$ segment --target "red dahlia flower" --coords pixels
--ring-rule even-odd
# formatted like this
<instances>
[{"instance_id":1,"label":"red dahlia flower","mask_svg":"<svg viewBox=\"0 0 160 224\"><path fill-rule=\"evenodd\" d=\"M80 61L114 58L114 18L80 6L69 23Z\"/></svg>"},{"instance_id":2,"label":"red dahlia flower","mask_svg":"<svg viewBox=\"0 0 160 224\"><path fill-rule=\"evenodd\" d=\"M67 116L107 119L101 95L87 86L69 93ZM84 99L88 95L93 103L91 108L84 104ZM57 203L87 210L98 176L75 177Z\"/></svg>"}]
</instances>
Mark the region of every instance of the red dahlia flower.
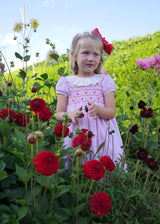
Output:
<instances>
[{"instance_id":1,"label":"red dahlia flower","mask_svg":"<svg viewBox=\"0 0 160 224\"><path fill-rule=\"evenodd\" d=\"M9 120L8 121L9 123L13 122L14 118L15 120L15 116L16 116L14 111L9 109L2 109L0 112L0 118L4 120L9 116Z\"/></svg>"},{"instance_id":2,"label":"red dahlia flower","mask_svg":"<svg viewBox=\"0 0 160 224\"><path fill-rule=\"evenodd\" d=\"M51 110L46 107L41 111L35 111L35 114L37 118L38 116L40 120L44 121L44 122L49 120L51 118L52 114L52 112L50 111Z\"/></svg>"},{"instance_id":3,"label":"red dahlia flower","mask_svg":"<svg viewBox=\"0 0 160 224\"><path fill-rule=\"evenodd\" d=\"M133 125L129 130L130 133L135 134L137 132L138 132L139 127L137 125Z\"/></svg>"},{"instance_id":4,"label":"red dahlia flower","mask_svg":"<svg viewBox=\"0 0 160 224\"><path fill-rule=\"evenodd\" d=\"M84 174L88 179L99 180L104 176L105 172L104 166L97 160L91 160L86 162L85 162L83 166L83 172Z\"/></svg>"},{"instance_id":5,"label":"red dahlia flower","mask_svg":"<svg viewBox=\"0 0 160 224\"><path fill-rule=\"evenodd\" d=\"M88 138L91 138L93 135L92 131L91 131L87 129L81 129L82 132L87 134Z\"/></svg>"},{"instance_id":6,"label":"red dahlia flower","mask_svg":"<svg viewBox=\"0 0 160 224\"><path fill-rule=\"evenodd\" d=\"M54 134L59 137L64 137L68 136L69 132L69 128L67 126L63 125L58 125L56 126L55 126L54 130ZM65 136L62 136L63 135Z\"/></svg>"},{"instance_id":7,"label":"red dahlia flower","mask_svg":"<svg viewBox=\"0 0 160 224\"><path fill-rule=\"evenodd\" d=\"M46 103L43 99L39 98L37 98L33 99L30 103L30 110L35 111L39 111L40 112L46 107Z\"/></svg>"},{"instance_id":8,"label":"red dahlia flower","mask_svg":"<svg viewBox=\"0 0 160 224\"><path fill-rule=\"evenodd\" d=\"M112 202L111 204L111 200L107 193L103 192L97 192L99 193L94 193L91 197L89 201L89 207L92 213L96 216L104 216L108 214L111 208Z\"/></svg>"},{"instance_id":9,"label":"red dahlia flower","mask_svg":"<svg viewBox=\"0 0 160 224\"><path fill-rule=\"evenodd\" d=\"M107 168L105 169L111 172L115 169L115 164L114 163L109 156L102 156L100 160L100 161L103 165L104 166Z\"/></svg>"},{"instance_id":10,"label":"red dahlia flower","mask_svg":"<svg viewBox=\"0 0 160 224\"><path fill-rule=\"evenodd\" d=\"M48 176L52 175L53 174L57 173L57 171L59 168L59 161L57 156L53 153L49 151L43 151L41 152L35 157L34 162L35 167L37 171L38 172L43 175Z\"/></svg>"},{"instance_id":11,"label":"red dahlia flower","mask_svg":"<svg viewBox=\"0 0 160 224\"><path fill-rule=\"evenodd\" d=\"M90 149L91 145L91 138L90 138L83 133L81 133L73 139L72 147L73 146L75 148L79 146L81 146L82 150L87 151Z\"/></svg>"},{"instance_id":12,"label":"red dahlia flower","mask_svg":"<svg viewBox=\"0 0 160 224\"><path fill-rule=\"evenodd\" d=\"M19 114L16 114L15 118L16 120L15 121L18 125L22 127L26 127L29 123L29 117L28 116L26 117L21 113L17 113Z\"/></svg>"},{"instance_id":13,"label":"red dahlia flower","mask_svg":"<svg viewBox=\"0 0 160 224\"><path fill-rule=\"evenodd\" d=\"M145 161L146 159L147 161L148 156L148 152L143 148L139 148L136 153L137 155L137 159Z\"/></svg>"},{"instance_id":14,"label":"red dahlia flower","mask_svg":"<svg viewBox=\"0 0 160 224\"><path fill-rule=\"evenodd\" d=\"M138 108L142 109L145 108L146 105L144 101L140 100L138 103Z\"/></svg>"},{"instance_id":15,"label":"red dahlia flower","mask_svg":"<svg viewBox=\"0 0 160 224\"><path fill-rule=\"evenodd\" d=\"M149 119L148 118L154 117L153 116L153 110L151 108L145 109L147 108L143 108L143 110L141 110L140 115L141 113L141 117Z\"/></svg>"},{"instance_id":16,"label":"red dahlia flower","mask_svg":"<svg viewBox=\"0 0 160 224\"><path fill-rule=\"evenodd\" d=\"M146 164L148 167L149 168L154 171L155 170L159 169L158 168L157 161L156 162L153 158L149 158L148 160L147 158Z\"/></svg>"}]
</instances>

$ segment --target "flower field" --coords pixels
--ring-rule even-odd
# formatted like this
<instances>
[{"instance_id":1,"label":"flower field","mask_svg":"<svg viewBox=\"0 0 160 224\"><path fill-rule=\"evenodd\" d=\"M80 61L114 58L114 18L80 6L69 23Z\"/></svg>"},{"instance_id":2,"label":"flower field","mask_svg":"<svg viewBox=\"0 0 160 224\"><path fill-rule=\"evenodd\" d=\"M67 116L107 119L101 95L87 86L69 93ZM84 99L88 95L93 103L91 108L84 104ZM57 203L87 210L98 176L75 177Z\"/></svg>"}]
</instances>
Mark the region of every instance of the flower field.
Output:
<instances>
[{"instance_id":1,"label":"flower field","mask_svg":"<svg viewBox=\"0 0 160 224\"><path fill-rule=\"evenodd\" d=\"M160 31L151 35L130 39L126 41L113 41L114 51L109 57L104 56L104 73L112 76L116 83L116 117L124 144L125 157L118 167L107 155L95 160L86 160L86 155L90 152L90 148L94 134L90 130L82 129L80 125L83 114L78 115L79 125L75 137L69 130L70 120L65 115L63 124L57 122L55 118L56 104L55 86L60 76L70 75L67 51L65 55L60 55L55 51L56 47L47 37L46 42L51 48L47 55L47 60L31 66L26 66L30 59L30 36L24 36L22 41L23 53L15 52L15 56L22 61L22 69L12 72L13 62L8 63L2 52L0 52L1 59L10 72L0 71L0 192L0 224L116 224L159 224L160 216L160 106ZM15 23L14 30L17 35L13 38L19 41L19 33L23 31L35 35L39 24L37 20L31 19L29 24ZM74 141L71 148L65 149L63 145L64 138L68 136ZM72 158L70 168L65 168L67 154ZM103 149L104 141L96 151ZM123 169L126 162L127 170ZM36 52L37 60L40 55ZM111 135L114 133L110 132L105 135Z\"/></svg>"}]
</instances>

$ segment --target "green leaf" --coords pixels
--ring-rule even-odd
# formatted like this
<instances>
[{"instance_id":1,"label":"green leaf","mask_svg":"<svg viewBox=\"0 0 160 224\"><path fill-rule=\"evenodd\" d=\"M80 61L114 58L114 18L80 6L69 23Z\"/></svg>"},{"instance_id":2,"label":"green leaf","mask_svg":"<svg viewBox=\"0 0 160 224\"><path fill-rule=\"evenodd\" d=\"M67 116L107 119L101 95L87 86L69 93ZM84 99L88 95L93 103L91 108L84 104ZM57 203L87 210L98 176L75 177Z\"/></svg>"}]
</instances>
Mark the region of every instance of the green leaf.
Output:
<instances>
[{"instance_id":1,"label":"green leaf","mask_svg":"<svg viewBox=\"0 0 160 224\"><path fill-rule=\"evenodd\" d=\"M25 184L29 181L30 176L24 168L19 166L16 164L16 173L20 180Z\"/></svg>"},{"instance_id":2,"label":"green leaf","mask_svg":"<svg viewBox=\"0 0 160 224\"><path fill-rule=\"evenodd\" d=\"M27 208L25 207L21 207L20 209L19 207L17 214L18 212L18 220L20 220L27 215Z\"/></svg>"},{"instance_id":3,"label":"green leaf","mask_svg":"<svg viewBox=\"0 0 160 224\"><path fill-rule=\"evenodd\" d=\"M0 171L3 171L6 165L3 161L2 159L0 162Z\"/></svg>"},{"instance_id":4,"label":"green leaf","mask_svg":"<svg viewBox=\"0 0 160 224\"><path fill-rule=\"evenodd\" d=\"M10 130L10 126L8 122L5 121L7 120L1 120L0 123L0 137L2 134L3 137L7 136L7 135Z\"/></svg>"},{"instance_id":5,"label":"green leaf","mask_svg":"<svg viewBox=\"0 0 160 224\"><path fill-rule=\"evenodd\" d=\"M0 174L0 181L7 177L7 173L5 171L1 171Z\"/></svg>"},{"instance_id":6,"label":"green leaf","mask_svg":"<svg viewBox=\"0 0 160 224\"><path fill-rule=\"evenodd\" d=\"M45 87L46 85L49 89L50 88L52 87L52 83L51 83L47 81L46 83L45 81Z\"/></svg>"},{"instance_id":7,"label":"green leaf","mask_svg":"<svg viewBox=\"0 0 160 224\"><path fill-rule=\"evenodd\" d=\"M87 202L79 204L75 210L78 210L76 211L81 212L85 207L88 203L89 202Z\"/></svg>"},{"instance_id":8,"label":"green leaf","mask_svg":"<svg viewBox=\"0 0 160 224\"><path fill-rule=\"evenodd\" d=\"M40 76L45 80L49 79L48 78L48 74L46 73L44 73Z\"/></svg>"},{"instance_id":9,"label":"green leaf","mask_svg":"<svg viewBox=\"0 0 160 224\"><path fill-rule=\"evenodd\" d=\"M25 63L26 62L30 60L30 55L26 55L24 58Z\"/></svg>"},{"instance_id":10,"label":"green leaf","mask_svg":"<svg viewBox=\"0 0 160 224\"><path fill-rule=\"evenodd\" d=\"M94 158L98 152L104 147L105 143L105 141L101 143L98 149L94 155Z\"/></svg>"},{"instance_id":11,"label":"green leaf","mask_svg":"<svg viewBox=\"0 0 160 224\"><path fill-rule=\"evenodd\" d=\"M23 79L24 81L26 77L26 72L22 70L20 70L18 77Z\"/></svg>"},{"instance_id":12,"label":"green leaf","mask_svg":"<svg viewBox=\"0 0 160 224\"><path fill-rule=\"evenodd\" d=\"M87 224L88 218L89 217L80 217L78 220L77 224Z\"/></svg>"},{"instance_id":13,"label":"green leaf","mask_svg":"<svg viewBox=\"0 0 160 224\"><path fill-rule=\"evenodd\" d=\"M70 188L65 185L62 185L58 187L58 192L56 194L55 198L57 198L66 193L70 191Z\"/></svg>"},{"instance_id":14,"label":"green leaf","mask_svg":"<svg viewBox=\"0 0 160 224\"><path fill-rule=\"evenodd\" d=\"M42 79L38 77L39 78L35 78L36 82L38 80L42 81L44 79Z\"/></svg>"},{"instance_id":15,"label":"green leaf","mask_svg":"<svg viewBox=\"0 0 160 224\"><path fill-rule=\"evenodd\" d=\"M15 56L21 60L24 58L17 52L15 52Z\"/></svg>"}]
</instances>

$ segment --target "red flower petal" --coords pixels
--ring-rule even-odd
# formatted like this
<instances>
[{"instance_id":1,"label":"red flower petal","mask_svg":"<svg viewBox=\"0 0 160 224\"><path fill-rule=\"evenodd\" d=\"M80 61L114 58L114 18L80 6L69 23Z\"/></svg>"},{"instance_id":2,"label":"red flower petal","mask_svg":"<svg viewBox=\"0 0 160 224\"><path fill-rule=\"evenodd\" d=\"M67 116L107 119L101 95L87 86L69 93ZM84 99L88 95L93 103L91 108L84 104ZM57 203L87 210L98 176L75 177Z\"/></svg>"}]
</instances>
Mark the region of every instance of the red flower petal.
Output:
<instances>
[{"instance_id":1,"label":"red flower petal","mask_svg":"<svg viewBox=\"0 0 160 224\"><path fill-rule=\"evenodd\" d=\"M21 113L19 113L15 115L15 119L17 119L15 121L18 125L22 127L26 127L29 123L29 117L28 116L26 117Z\"/></svg>"},{"instance_id":2,"label":"red flower petal","mask_svg":"<svg viewBox=\"0 0 160 224\"><path fill-rule=\"evenodd\" d=\"M54 134L58 136L58 137L62 137L63 132L62 134L63 131L64 133L64 137L68 136L69 132L69 128L66 126L62 125L58 125L56 126L55 126L54 130Z\"/></svg>"},{"instance_id":3,"label":"red flower petal","mask_svg":"<svg viewBox=\"0 0 160 224\"><path fill-rule=\"evenodd\" d=\"M73 146L75 148L79 146L83 149L81 150L88 151L90 149L91 145L91 138L90 138L83 133L81 133L73 139L72 147Z\"/></svg>"},{"instance_id":4,"label":"red flower petal","mask_svg":"<svg viewBox=\"0 0 160 224\"><path fill-rule=\"evenodd\" d=\"M91 160L86 162L85 162L83 166L83 172L85 176L89 179L97 180L102 179L103 175L104 177L105 171L104 166L97 160Z\"/></svg>"},{"instance_id":5,"label":"red flower petal","mask_svg":"<svg viewBox=\"0 0 160 224\"><path fill-rule=\"evenodd\" d=\"M115 165L114 162L110 159L111 158L107 156L103 156L102 158L101 156L100 162L107 168L105 169L111 172L115 169Z\"/></svg>"},{"instance_id":6,"label":"red flower petal","mask_svg":"<svg viewBox=\"0 0 160 224\"><path fill-rule=\"evenodd\" d=\"M30 103L30 110L35 111L41 111L46 107L46 103L43 99L39 98L37 98L33 99Z\"/></svg>"},{"instance_id":7,"label":"red flower petal","mask_svg":"<svg viewBox=\"0 0 160 224\"><path fill-rule=\"evenodd\" d=\"M39 117L39 119L45 122L49 120L51 118L52 114L53 113L49 110L51 109L48 109L47 107L45 108L41 111L35 111L36 118L37 117Z\"/></svg>"},{"instance_id":8,"label":"red flower petal","mask_svg":"<svg viewBox=\"0 0 160 224\"><path fill-rule=\"evenodd\" d=\"M53 174L57 173L57 171L59 168L59 161L57 156L53 153L49 151L43 151L41 152L35 157L34 162L35 167L37 171L38 172L42 174L43 175L49 176Z\"/></svg>"},{"instance_id":9,"label":"red flower petal","mask_svg":"<svg viewBox=\"0 0 160 224\"><path fill-rule=\"evenodd\" d=\"M0 112L0 118L4 120L9 116L9 120L8 121L9 123L13 122L14 118L15 120L15 116L16 116L14 111L9 109L2 109Z\"/></svg>"},{"instance_id":10,"label":"red flower petal","mask_svg":"<svg viewBox=\"0 0 160 224\"><path fill-rule=\"evenodd\" d=\"M108 214L111 208L112 202L111 204L111 200L107 193L103 192L98 192L100 193L96 193L92 195L91 196L89 203L89 207L92 213L96 216L104 216Z\"/></svg>"}]
</instances>

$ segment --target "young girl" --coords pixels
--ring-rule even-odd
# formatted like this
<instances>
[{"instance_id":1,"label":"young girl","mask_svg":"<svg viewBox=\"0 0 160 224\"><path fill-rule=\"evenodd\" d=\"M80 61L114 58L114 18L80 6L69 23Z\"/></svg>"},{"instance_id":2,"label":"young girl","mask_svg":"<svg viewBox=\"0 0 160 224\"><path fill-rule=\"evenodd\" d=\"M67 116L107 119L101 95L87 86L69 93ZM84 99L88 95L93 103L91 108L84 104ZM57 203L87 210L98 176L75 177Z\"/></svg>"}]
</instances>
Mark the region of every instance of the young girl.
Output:
<instances>
[{"instance_id":1,"label":"young girl","mask_svg":"<svg viewBox=\"0 0 160 224\"><path fill-rule=\"evenodd\" d=\"M59 122L64 120L64 115L67 114L72 122L69 128L74 134L78 126L78 121L77 114L84 113L84 117L80 119L80 129L89 129L94 135L92 138L92 144L90 150L94 153L91 153L91 159L97 159L102 156L107 155L116 163L118 163L123 155L122 141L115 117L115 100L114 98L116 86L112 78L108 75L101 74L101 70L103 63L102 54L104 49L109 56L113 48L114 47L110 44L102 37L97 28L90 33L86 32L75 36L72 42L70 53L70 65L74 75L65 77L60 77L56 86L56 91L58 98L56 112L56 118ZM64 140L64 146L67 148L72 146L72 140L67 136ZM104 147L96 154L98 147L105 141ZM88 112L85 109L87 104Z\"/></svg>"}]
</instances>

